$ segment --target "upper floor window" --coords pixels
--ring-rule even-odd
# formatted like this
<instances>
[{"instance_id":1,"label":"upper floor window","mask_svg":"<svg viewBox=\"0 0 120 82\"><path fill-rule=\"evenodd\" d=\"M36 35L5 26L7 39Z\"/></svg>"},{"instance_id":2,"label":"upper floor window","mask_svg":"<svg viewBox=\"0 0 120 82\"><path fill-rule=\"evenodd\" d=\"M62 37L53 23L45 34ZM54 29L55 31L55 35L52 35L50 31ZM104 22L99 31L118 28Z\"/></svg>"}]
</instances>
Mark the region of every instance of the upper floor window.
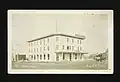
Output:
<instances>
[{"instance_id":1,"label":"upper floor window","mask_svg":"<svg viewBox=\"0 0 120 82\"><path fill-rule=\"evenodd\" d=\"M64 50L64 45L62 47Z\"/></svg>"},{"instance_id":2,"label":"upper floor window","mask_svg":"<svg viewBox=\"0 0 120 82\"><path fill-rule=\"evenodd\" d=\"M69 38L67 38L67 42L69 42Z\"/></svg>"},{"instance_id":3,"label":"upper floor window","mask_svg":"<svg viewBox=\"0 0 120 82\"><path fill-rule=\"evenodd\" d=\"M48 47L48 52L49 50L49 45Z\"/></svg>"},{"instance_id":4,"label":"upper floor window","mask_svg":"<svg viewBox=\"0 0 120 82\"><path fill-rule=\"evenodd\" d=\"M80 50L82 50L82 47L80 47Z\"/></svg>"},{"instance_id":5,"label":"upper floor window","mask_svg":"<svg viewBox=\"0 0 120 82\"><path fill-rule=\"evenodd\" d=\"M69 46L67 46L67 50L69 50Z\"/></svg>"},{"instance_id":6,"label":"upper floor window","mask_svg":"<svg viewBox=\"0 0 120 82\"><path fill-rule=\"evenodd\" d=\"M44 50L45 52L45 48L44 46Z\"/></svg>"},{"instance_id":7,"label":"upper floor window","mask_svg":"<svg viewBox=\"0 0 120 82\"><path fill-rule=\"evenodd\" d=\"M29 49L29 54L30 52L30 47Z\"/></svg>"},{"instance_id":8,"label":"upper floor window","mask_svg":"<svg viewBox=\"0 0 120 82\"><path fill-rule=\"evenodd\" d=\"M30 42L29 45L30 47Z\"/></svg>"},{"instance_id":9,"label":"upper floor window","mask_svg":"<svg viewBox=\"0 0 120 82\"><path fill-rule=\"evenodd\" d=\"M74 50L74 46L72 46L72 50Z\"/></svg>"},{"instance_id":10,"label":"upper floor window","mask_svg":"<svg viewBox=\"0 0 120 82\"><path fill-rule=\"evenodd\" d=\"M79 44L79 40L77 40L78 45Z\"/></svg>"},{"instance_id":11,"label":"upper floor window","mask_svg":"<svg viewBox=\"0 0 120 82\"><path fill-rule=\"evenodd\" d=\"M80 43L81 45L81 41L80 39Z\"/></svg>"},{"instance_id":12,"label":"upper floor window","mask_svg":"<svg viewBox=\"0 0 120 82\"><path fill-rule=\"evenodd\" d=\"M59 37L56 37L56 41L60 40L59 39Z\"/></svg>"},{"instance_id":13,"label":"upper floor window","mask_svg":"<svg viewBox=\"0 0 120 82\"><path fill-rule=\"evenodd\" d=\"M78 50L79 52L79 48L78 46Z\"/></svg>"},{"instance_id":14,"label":"upper floor window","mask_svg":"<svg viewBox=\"0 0 120 82\"><path fill-rule=\"evenodd\" d=\"M44 42L44 46L45 44L45 39L43 40Z\"/></svg>"},{"instance_id":15,"label":"upper floor window","mask_svg":"<svg viewBox=\"0 0 120 82\"><path fill-rule=\"evenodd\" d=\"M49 37L47 41L48 41L49 44Z\"/></svg>"},{"instance_id":16,"label":"upper floor window","mask_svg":"<svg viewBox=\"0 0 120 82\"><path fill-rule=\"evenodd\" d=\"M31 59L33 59L33 55L31 55Z\"/></svg>"},{"instance_id":17,"label":"upper floor window","mask_svg":"<svg viewBox=\"0 0 120 82\"><path fill-rule=\"evenodd\" d=\"M67 46L67 50L70 50L71 48L71 46Z\"/></svg>"},{"instance_id":18,"label":"upper floor window","mask_svg":"<svg viewBox=\"0 0 120 82\"><path fill-rule=\"evenodd\" d=\"M38 53L38 49L37 47L37 51Z\"/></svg>"},{"instance_id":19,"label":"upper floor window","mask_svg":"<svg viewBox=\"0 0 120 82\"><path fill-rule=\"evenodd\" d=\"M56 50L60 49L59 48L58 44L57 46L56 44Z\"/></svg>"},{"instance_id":20,"label":"upper floor window","mask_svg":"<svg viewBox=\"0 0 120 82\"><path fill-rule=\"evenodd\" d=\"M74 43L74 39L72 39L72 43Z\"/></svg>"}]
</instances>

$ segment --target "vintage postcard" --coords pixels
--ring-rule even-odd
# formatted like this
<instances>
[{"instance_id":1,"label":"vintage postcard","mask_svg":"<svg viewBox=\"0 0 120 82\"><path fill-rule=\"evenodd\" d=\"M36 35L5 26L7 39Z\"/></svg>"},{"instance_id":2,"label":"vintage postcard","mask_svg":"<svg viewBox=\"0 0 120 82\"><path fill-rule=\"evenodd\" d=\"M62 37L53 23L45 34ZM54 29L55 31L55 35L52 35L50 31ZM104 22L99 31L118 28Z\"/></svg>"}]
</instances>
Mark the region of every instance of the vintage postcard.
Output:
<instances>
[{"instance_id":1,"label":"vintage postcard","mask_svg":"<svg viewBox=\"0 0 120 82\"><path fill-rule=\"evenodd\" d=\"M113 74L114 72L114 68L113 61L114 57L113 50L113 28L114 30L113 23L113 10L9 10L7 11L8 17L8 50L8 74Z\"/></svg>"}]
</instances>

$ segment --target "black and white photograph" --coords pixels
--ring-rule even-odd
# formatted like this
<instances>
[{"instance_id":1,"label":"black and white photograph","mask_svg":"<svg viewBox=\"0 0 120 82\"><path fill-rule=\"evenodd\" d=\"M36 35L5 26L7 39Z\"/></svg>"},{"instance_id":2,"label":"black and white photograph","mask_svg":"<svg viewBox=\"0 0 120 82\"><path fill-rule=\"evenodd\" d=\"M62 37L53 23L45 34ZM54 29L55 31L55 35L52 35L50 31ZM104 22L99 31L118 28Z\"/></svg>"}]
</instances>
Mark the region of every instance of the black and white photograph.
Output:
<instances>
[{"instance_id":1,"label":"black and white photograph","mask_svg":"<svg viewBox=\"0 0 120 82\"><path fill-rule=\"evenodd\" d=\"M113 62L114 57L113 50L113 28L114 30L113 23L113 10L8 10L8 20L7 18L8 24L8 73L11 74L113 74L114 67Z\"/></svg>"}]
</instances>

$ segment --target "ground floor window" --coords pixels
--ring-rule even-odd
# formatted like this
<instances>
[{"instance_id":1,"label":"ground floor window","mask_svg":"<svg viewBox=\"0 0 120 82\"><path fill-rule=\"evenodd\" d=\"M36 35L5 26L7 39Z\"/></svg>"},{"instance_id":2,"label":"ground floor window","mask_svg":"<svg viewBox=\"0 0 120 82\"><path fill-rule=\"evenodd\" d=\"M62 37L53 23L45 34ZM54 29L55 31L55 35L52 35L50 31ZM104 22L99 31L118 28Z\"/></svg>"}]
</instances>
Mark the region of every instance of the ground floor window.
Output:
<instances>
[{"instance_id":1,"label":"ground floor window","mask_svg":"<svg viewBox=\"0 0 120 82\"><path fill-rule=\"evenodd\" d=\"M40 55L40 60L42 60L42 55Z\"/></svg>"},{"instance_id":2,"label":"ground floor window","mask_svg":"<svg viewBox=\"0 0 120 82\"><path fill-rule=\"evenodd\" d=\"M77 54L75 54L75 59L77 59Z\"/></svg>"},{"instance_id":3,"label":"ground floor window","mask_svg":"<svg viewBox=\"0 0 120 82\"><path fill-rule=\"evenodd\" d=\"M37 53L37 58L38 60L39 56Z\"/></svg>"},{"instance_id":4,"label":"ground floor window","mask_svg":"<svg viewBox=\"0 0 120 82\"><path fill-rule=\"evenodd\" d=\"M50 55L48 53L48 61L50 59Z\"/></svg>"},{"instance_id":5,"label":"ground floor window","mask_svg":"<svg viewBox=\"0 0 120 82\"><path fill-rule=\"evenodd\" d=\"M63 61L65 59L65 55L63 53Z\"/></svg>"},{"instance_id":6,"label":"ground floor window","mask_svg":"<svg viewBox=\"0 0 120 82\"><path fill-rule=\"evenodd\" d=\"M45 57L46 57L44 53L44 59L45 61Z\"/></svg>"},{"instance_id":7,"label":"ground floor window","mask_svg":"<svg viewBox=\"0 0 120 82\"><path fill-rule=\"evenodd\" d=\"M34 59L35 61L36 57L34 54Z\"/></svg>"},{"instance_id":8,"label":"ground floor window","mask_svg":"<svg viewBox=\"0 0 120 82\"><path fill-rule=\"evenodd\" d=\"M33 59L33 55L31 55L31 59Z\"/></svg>"},{"instance_id":9,"label":"ground floor window","mask_svg":"<svg viewBox=\"0 0 120 82\"><path fill-rule=\"evenodd\" d=\"M56 60L59 61L59 56L60 55L56 54Z\"/></svg>"}]
</instances>

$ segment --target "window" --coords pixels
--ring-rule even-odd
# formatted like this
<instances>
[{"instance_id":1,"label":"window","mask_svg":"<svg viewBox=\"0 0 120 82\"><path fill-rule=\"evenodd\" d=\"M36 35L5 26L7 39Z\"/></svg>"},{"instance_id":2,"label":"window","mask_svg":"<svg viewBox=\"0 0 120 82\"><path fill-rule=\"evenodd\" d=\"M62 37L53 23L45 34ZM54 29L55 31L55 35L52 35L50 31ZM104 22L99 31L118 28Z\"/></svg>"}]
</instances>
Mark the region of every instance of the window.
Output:
<instances>
[{"instance_id":1,"label":"window","mask_svg":"<svg viewBox=\"0 0 120 82\"><path fill-rule=\"evenodd\" d=\"M40 60L42 60L42 55L40 55Z\"/></svg>"},{"instance_id":2,"label":"window","mask_svg":"<svg viewBox=\"0 0 120 82\"><path fill-rule=\"evenodd\" d=\"M72 43L74 43L74 39L72 39Z\"/></svg>"},{"instance_id":3,"label":"window","mask_svg":"<svg viewBox=\"0 0 120 82\"><path fill-rule=\"evenodd\" d=\"M38 60L39 56L37 53L37 58Z\"/></svg>"},{"instance_id":4,"label":"window","mask_svg":"<svg viewBox=\"0 0 120 82\"><path fill-rule=\"evenodd\" d=\"M30 47L30 42L29 45Z\"/></svg>"},{"instance_id":5,"label":"window","mask_svg":"<svg viewBox=\"0 0 120 82\"><path fill-rule=\"evenodd\" d=\"M41 46L40 48L40 53L41 51Z\"/></svg>"},{"instance_id":6,"label":"window","mask_svg":"<svg viewBox=\"0 0 120 82\"><path fill-rule=\"evenodd\" d=\"M80 43L81 45L81 41L80 39Z\"/></svg>"},{"instance_id":7,"label":"window","mask_svg":"<svg viewBox=\"0 0 120 82\"><path fill-rule=\"evenodd\" d=\"M45 48L44 46L44 50L45 52Z\"/></svg>"},{"instance_id":8,"label":"window","mask_svg":"<svg viewBox=\"0 0 120 82\"><path fill-rule=\"evenodd\" d=\"M75 54L75 59L77 59L77 54Z\"/></svg>"},{"instance_id":9,"label":"window","mask_svg":"<svg viewBox=\"0 0 120 82\"><path fill-rule=\"evenodd\" d=\"M65 59L65 55L63 53L63 61Z\"/></svg>"},{"instance_id":10,"label":"window","mask_svg":"<svg viewBox=\"0 0 120 82\"><path fill-rule=\"evenodd\" d=\"M30 52L30 47L29 49L29 54Z\"/></svg>"},{"instance_id":11,"label":"window","mask_svg":"<svg viewBox=\"0 0 120 82\"><path fill-rule=\"evenodd\" d=\"M80 47L80 50L82 50L82 47Z\"/></svg>"},{"instance_id":12,"label":"window","mask_svg":"<svg viewBox=\"0 0 120 82\"><path fill-rule=\"evenodd\" d=\"M37 47L38 45L38 40L36 43Z\"/></svg>"},{"instance_id":13,"label":"window","mask_svg":"<svg viewBox=\"0 0 120 82\"><path fill-rule=\"evenodd\" d=\"M44 55L44 61L45 59L45 53Z\"/></svg>"},{"instance_id":14,"label":"window","mask_svg":"<svg viewBox=\"0 0 120 82\"><path fill-rule=\"evenodd\" d=\"M69 42L69 38L67 38L67 42Z\"/></svg>"},{"instance_id":15,"label":"window","mask_svg":"<svg viewBox=\"0 0 120 82\"><path fill-rule=\"evenodd\" d=\"M32 42L31 45L32 47Z\"/></svg>"},{"instance_id":16,"label":"window","mask_svg":"<svg viewBox=\"0 0 120 82\"><path fill-rule=\"evenodd\" d=\"M78 46L78 50L79 52L79 48Z\"/></svg>"},{"instance_id":17,"label":"window","mask_svg":"<svg viewBox=\"0 0 120 82\"><path fill-rule=\"evenodd\" d=\"M67 50L69 50L69 46L67 46Z\"/></svg>"},{"instance_id":18,"label":"window","mask_svg":"<svg viewBox=\"0 0 120 82\"><path fill-rule=\"evenodd\" d=\"M38 53L38 49L37 47L37 51Z\"/></svg>"},{"instance_id":19,"label":"window","mask_svg":"<svg viewBox=\"0 0 120 82\"><path fill-rule=\"evenodd\" d=\"M57 46L56 44L56 50L60 49L59 48L58 44Z\"/></svg>"},{"instance_id":20,"label":"window","mask_svg":"<svg viewBox=\"0 0 120 82\"><path fill-rule=\"evenodd\" d=\"M48 47L48 52L49 50L49 45Z\"/></svg>"},{"instance_id":21,"label":"window","mask_svg":"<svg viewBox=\"0 0 120 82\"><path fill-rule=\"evenodd\" d=\"M44 46L45 44L45 38L44 40Z\"/></svg>"},{"instance_id":22,"label":"window","mask_svg":"<svg viewBox=\"0 0 120 82\"><path fill-rule=\"evenodd\" d=\"M31 59L33 59L33 55L31 55Z\"/></svg>"},{"instance_id":23,"label":"window","mask_svg":"<svg viewBox=\"0 0 120 82\"><path fill-rule=\"evenodd\" d=\"M35 61L36 57L34 54L34 59Z\"/></svg>"},{"instance_id":24,"label":"window","mask_svg":"<svg viewBox=\"0 0 120 82\"><path fill-rule=\"evenodd\" d=\"M64 45L62 47L64 50Z\"/></svg>"},{"instance_id":25,"label":"window","mask_svg":"<svg viewBox=\"0 0 120 82\"><path fill-rule=\"evenodd\" d=\"M50 59L50 55L48 53L48 61Z\"/></svg>"},{"instance_id":26,"label":"window","mask_svg":"<svg viewBox=\"0 0 120 82\"><path fill-rule=\"evenodd\" d=\"M49 42L49 37L48 39L48 44Z\"/></svg>"},{"instance_id":27,"label":"window","mask_svg":"<svg viewBox=\"0 0 120 82\"><path fill-rule=\"evenodd\" d=\"M79 40L77 40L78 45L79 44Z\"/></svg>"},{"instance_id":28,"label":"window","mask_svg":"<svg viewBox=\"0 0 120 82\"><path fill-rule=\"evenodd\" d=\"M59 37L56 37L56 41L60 40L59 39Z\"/></svg>"}]
</instances>

